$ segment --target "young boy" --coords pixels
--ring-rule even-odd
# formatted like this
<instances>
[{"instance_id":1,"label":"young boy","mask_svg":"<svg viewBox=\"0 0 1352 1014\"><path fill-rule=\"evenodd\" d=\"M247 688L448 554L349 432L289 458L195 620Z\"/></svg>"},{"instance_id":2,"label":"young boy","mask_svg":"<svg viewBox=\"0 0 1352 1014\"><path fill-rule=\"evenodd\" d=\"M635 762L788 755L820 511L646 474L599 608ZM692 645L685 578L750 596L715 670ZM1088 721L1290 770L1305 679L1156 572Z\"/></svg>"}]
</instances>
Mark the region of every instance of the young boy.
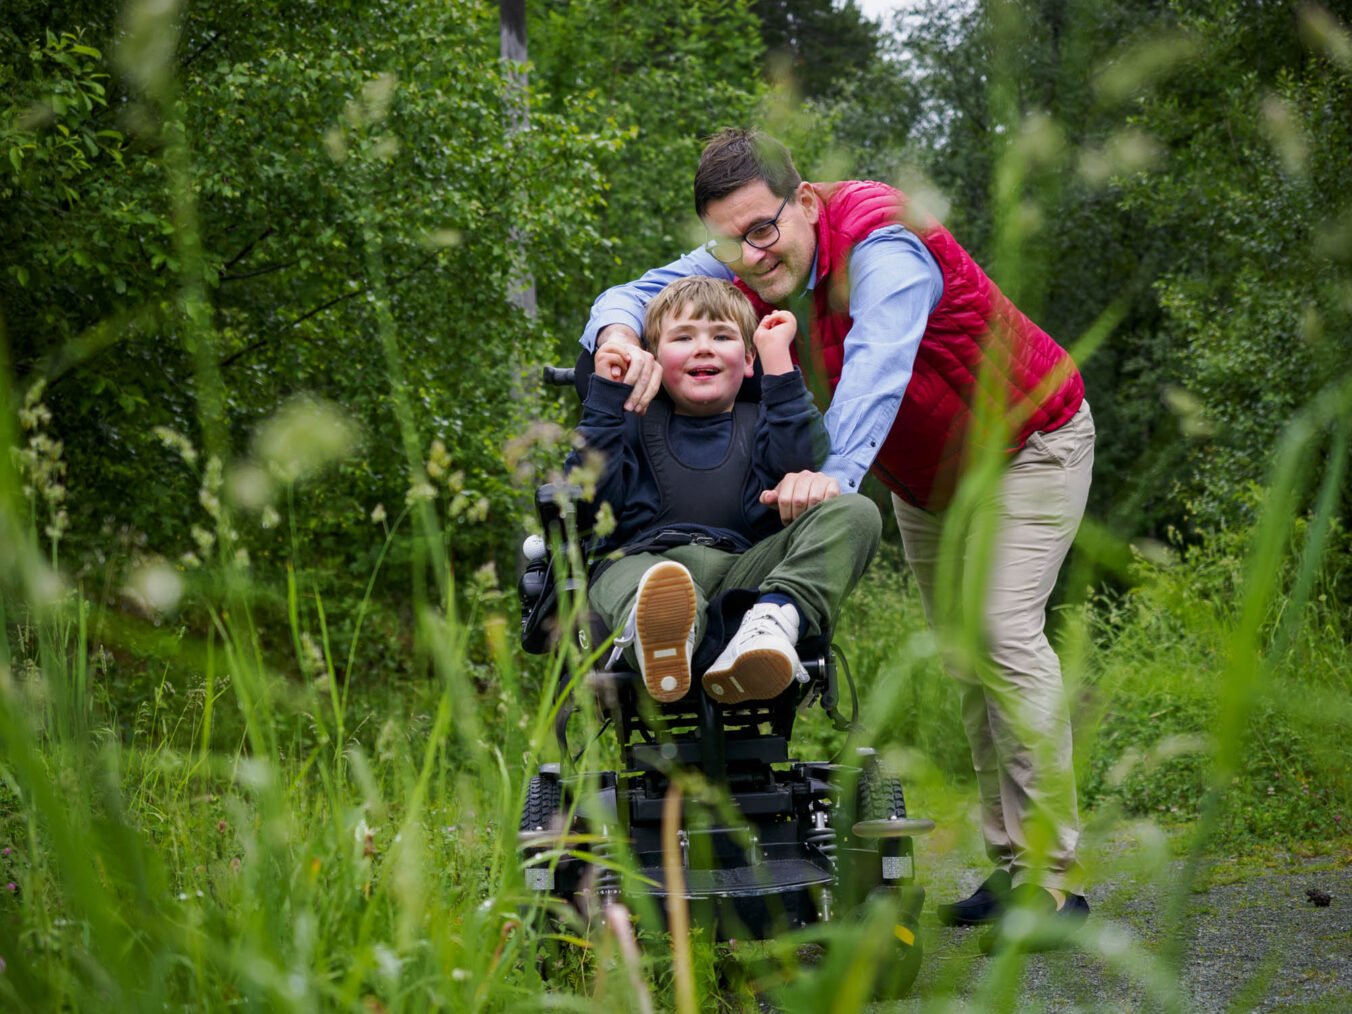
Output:
<instances>
[{"instance_id":1,"label":"young boy","mask_svg":"<svg viewBox=\"0 0 1352 1014\"><path fill-rule=\"evenodd\" d=\"M775 310L758 323L748 299L728 281L694 275L668 284L645 309L644 340L660 366L665 398L656 398L642 417L623 409L633 389L619 381L628 367L621 351L599 351L578 430L587 448L605 461L596 484L596 503L610 503L617 525L595 549L597 558L617 549L624 555L599 567L588 590L591 607L612 629L624 628L616 640L641 673L650 696L661 702L679 701L691 688L691 662L704 631L706 605L729 589L755 589L759 596L728 645L701 678L712 699L727 704L773 698L787 688L800 670L796 642L831 627L842 603L877 551L881 525L875 504L856 493L821 502L785 527L766 496L788 472L818 469L829 450L822 421L788 352L797 327L792 314ZM736 401L743 381L751 376L758 351L764 372L760 405ZM570 469L583 463L581 451L569 458Z\"/></svg>"}]
</instances>

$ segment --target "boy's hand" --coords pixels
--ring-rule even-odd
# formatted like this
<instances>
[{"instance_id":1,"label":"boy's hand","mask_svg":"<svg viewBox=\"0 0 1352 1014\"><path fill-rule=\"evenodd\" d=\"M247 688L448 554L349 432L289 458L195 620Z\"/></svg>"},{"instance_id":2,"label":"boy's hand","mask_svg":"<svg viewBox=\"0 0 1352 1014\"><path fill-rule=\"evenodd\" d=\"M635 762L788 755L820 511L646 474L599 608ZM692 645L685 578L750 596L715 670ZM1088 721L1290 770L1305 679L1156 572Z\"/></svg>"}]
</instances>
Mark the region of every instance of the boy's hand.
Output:
<instances>
[{"instance_id":1,"label":"boy's hand","mask_svg":"<svg viewBox=\"0 0 1352 1014\"><path fill-rule=\"evenodd\" d=\"M802 471L785 475L774 490L765 490L760 496L760 502L768 506L778 506L782 523L787 525L817 503L841 495L837 480L820 472Z\"/></svg>"},{"instance_id":2,"label":"boy's hand","mask_svg":"<svg viewBox=\"0 0 1352 1014\"><path fill-rule=\"evenodd\" d=\"M631 385L633 390L623 408L641 415L661 388L661 372L654 357L642 347L641 340L633 329L621 324L614 324L602 329L598 336L598 344L594 357L594 371L606 379Z\"/></svg>"},{"instance_id":3,"label":"boy's hand","mask_svg":"<svg viewBox=\"0 0 1352 1014\"><path fill-rule=\"evenodd\" d=\"M617 343L613 342L598 348L594 355L594 372L607 380L622 382L625 375L628 370L630 357L627 351Z\"/></svg>"},{"instance_id":4,"label":"boy's hand","mask_svg":"<svg viewBox=\"0 0 1352 1014\"><path fill-rule=\"evenodd\" d=\"M785 310L775 310L762 318L752 339L761 359L763 371L766 375L780 375L792 372L793 362L789 352L796 334L797 322L793 314Z\"/></svg>"}]
</instances>

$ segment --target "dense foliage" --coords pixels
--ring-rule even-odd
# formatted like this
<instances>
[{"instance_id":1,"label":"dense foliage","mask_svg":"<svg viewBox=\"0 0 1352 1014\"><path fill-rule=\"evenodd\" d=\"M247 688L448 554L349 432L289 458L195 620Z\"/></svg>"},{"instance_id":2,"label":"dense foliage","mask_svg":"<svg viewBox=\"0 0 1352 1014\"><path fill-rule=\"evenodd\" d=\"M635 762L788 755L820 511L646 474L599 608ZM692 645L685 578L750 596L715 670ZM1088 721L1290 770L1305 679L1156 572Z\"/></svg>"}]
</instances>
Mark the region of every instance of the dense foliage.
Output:
<instances>
[{"instance_id":1,"label":"dense foliage","mask_svg":"<svg viewBox=\"0 0 1352 1014\"><path fill-rule=\"evenodd\" d=\"M302 31L279 5L243 16L237 4L191 3L173 26L175 95L162 107L113 61L116 24L101 4L22 4L0 36L0 72L12 101L0 131L0 202L4 206L0 298L19 398L39 380L67 463L69 560L78 572L119 540L174 557L191 550L199 483L156 434L167 427L206 449L198 363L185 334L165 134L181 130L190 154L210 340L219 384L222 464L243 458L253 429L286 398L303 393L341 404L361 426L361 449L293 505L297 527L325 571L364 575L372 559L358 534L376 503L395 509L415 480L388 392L376 297L387 306L425 455L434 436L451 449L462 517L451 528L458 558L505 565L517 507L501 445L544 411L515 371L544 358L568 357L591 294L683 249L700 234L688 211L688 171L708 130L756 116L759 71L790 50L805 104L768 103L762 113L797 145L806 169L894 178L946 215L952 228L1041 323L1072 344L1111 306L1112 333L1084 361L1101 434L1093 509L1125 536L1244 522L1243 491L1262 477L1276 432L1350 357L1344 151L1349 134L1345 28L1320 9L1172 3L921 5L883 34L848 4L706 2L682 5L532 4L529 92L514 91L496 60L496 11L481 5L331 5ZM1015 143L1026 148L1017 206L996 195L995 167ZM255 526L240 536L262 566L287 540ZM527 272L539 291L539 317L525 318L507 296ZM991 237L1020 215L1030 223L1012 260ZM517 130L518 104L527 104L529 129Z\"/></svg>"},{"instance_id":2,"label":"dense foliage","mask_svg":"<svg viewBox=\"0 0 1352 1014\"><path fill-rule=\"evenodd\" d=\"M514 105L498 62L496 11L476 4L327 5L301 26L275 10L199 2L185 9L172 57L175 94L152 101L100 51L117 45L56 4L31 38L6 35L11 108L3 142L3 308L19 389L39 381L67 460L72 548L77 570L123 529L170 558L192 549L189 525L209 520L196 503L199 481L163 445L156 428L169 428L231 465L248 452L251 432L286 399L303 394L336 403L361 429L359 446L329 480L293 502L293 523L323 568L359 582L371 567L367 514L380 502L396 514L413 482L391 396L379 313L386 306L423 456L434 437L453 449L453 490L467 506L451 526L458 556L477 565L493 557L516 522L516 496L502 458L503 437L522 430L536 412L515 371L544 357L552 330L526 318L507 298L527 251L540 284L554 284L602 242L594 219L604 193L597 162L623 135L576 97L555 113L533 110L529 131L514 129ZM186 251L176 239L170 133L186 139L197 220L200 279L209 308L210 369L200 369L179 295ZM278 529L241 536L261 566L286 543ZM201 383L217 383L224 392L214 421L203 420ZM218 447L203 430L220 425ZM123 47L124 62L144 58Z\"/></svg>"},{"instance_id":3,"label":"dense foliage","mask_svg":"<svg viewBox=\"0 0 1352 1014\"><path fill-rule=\"evenodd\" d=\"M753 118L763 50L746 0L696 0L690 3L622 3L560 2L528 5L535 107L567 116L579 129L600 133L620 131L625 141L597 160L605 198L595 226L602 243L574 249L569 270L541 288L541 313L559 329L560 356L572 362L591 299L607 286L629 280L637 268L663 262L692 247L701 233L690 206L691 175L705 136L723 125Z\"/></svg>"},{"instance_id":4,"label":"dense foliage","mask_svg":"<svg viewBox=\"0 0 1352 1014\"><path fill-rule=\"evenodd\" d=\"M1091 511L1124 535L1161 534L1169 524L1193 531L1253 521L1244 507L1248 485L1264 480L1274 439L1287 419L1328 383L1341 379L1352 356L1348 278L1346 145L1349 126L1348 7L1143 0L1106 4L1089 2L950 4L935 0L899 17L884 60L865 71L845 100L827 104L842 153L860 174L900 180L932 198L956 234L1050 333L1073 345L1112 306L1113 333L1082 363L1100 434ZM1001 204L996 166L1013 151L1025 164L1019 193ZM1009 258L993 237L1013 224L1023 240Z\"/></svg>"}]
</instances>

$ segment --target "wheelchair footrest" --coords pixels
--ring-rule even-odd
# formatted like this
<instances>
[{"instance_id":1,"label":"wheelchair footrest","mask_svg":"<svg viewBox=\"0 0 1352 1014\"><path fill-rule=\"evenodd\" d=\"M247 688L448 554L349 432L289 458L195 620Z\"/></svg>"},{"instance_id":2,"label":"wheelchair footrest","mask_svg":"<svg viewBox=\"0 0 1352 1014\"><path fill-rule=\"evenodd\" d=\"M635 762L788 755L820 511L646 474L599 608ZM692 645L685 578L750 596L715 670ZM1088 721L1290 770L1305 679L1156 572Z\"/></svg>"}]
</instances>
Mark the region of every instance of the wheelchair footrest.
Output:
<instances>
[{"instance_id":1,"label":"wheelchair footrest","mask_svg":"<svg viewBox=\"0 0 1352 1014\"><path fill-rule=\"evenodd\" d=\"M672 742L652 744L635 744L632 749L630 760L633 769L643 771L667 771L674 765L697 766L703 761L703 744L695 739L684 739ZM725 760L730 765L752 762L763 764L782 764L788 762L787 740L781 736L761 736L753 738L730 738L725 741Z\"/></svg>"},{"instance_id":2,"label":"wheelchair footrest","mask_svg":"<svg viewBox=\"0 0 1352 1014\"><path fill-rule=\"evenodd\" d=\"M792 790L787 787L777 787L763 791L745 790L736 792L731 799L733 807L745 817L750 818L793 814L795 801ZM664 818L665 800L661 796L652 798L636 797L630 799L630 815L634 824L659 825ZM682 809L687 813L697 812L701 804L687 799Z\"/></svg>"},{"instance_id":3,"label":"wheelchair footrest","mask_svg":"<svg viewBox=\"0 0 1352 1014\"><path fill-rule=\"evenodd\" d=\"M685 896L692 898L712 896L767 895L816 886L829 886L833 878L830 872L806 859L767 859L754 865L736 866L724 869L683 869ZM664 886L651 890L654 897L665 897L667 892L665 885L665 872L660 866L640 870L641 874Z\"/></svg>"}]
</instances>

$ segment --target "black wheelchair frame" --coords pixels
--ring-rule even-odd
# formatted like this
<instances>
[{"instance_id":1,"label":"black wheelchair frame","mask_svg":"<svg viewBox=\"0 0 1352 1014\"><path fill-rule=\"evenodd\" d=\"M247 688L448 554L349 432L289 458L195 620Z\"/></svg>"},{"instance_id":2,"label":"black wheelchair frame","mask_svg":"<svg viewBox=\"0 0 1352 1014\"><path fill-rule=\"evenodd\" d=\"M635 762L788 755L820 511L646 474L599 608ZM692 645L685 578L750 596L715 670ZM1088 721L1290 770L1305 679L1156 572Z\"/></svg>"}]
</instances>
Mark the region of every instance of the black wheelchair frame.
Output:
<instances>
[{"instance_id":1,"label":"black wheelchair frame","mask_svg":"<svg viewBox=\"0 0 1352 1014\"><path fill-rule=\"evenodd\" d=\"M691 908L692 923L721 939L765 939L782 932L849 916L882 895L892 907L893 962L880 972L877 993L896 997L910 987L923 957L918 925L925 891L916 881L913 837L933 829L932 821L907 817L901 781L884 770L872 750L858 749L849 763L792 760L789 745L797 712L820 704L840 728L852 727L859 711L853 684L828 635L798 645L807 680L795 682L776 699L724 706L705 694L697 676L685 699L662 705L649 698L637 673L622 669L589 671L577 685L595 698L619 738L620 769L587 774L576 770L566 735L572 704L562 701L555 729L564 763L542 765L530 782L517 836L529 887L550 907L586 918L637 890L663 907L670 892L663 846L665 800L683 771L697 771L726 798L725 805L712 807L688 794L681 803L679 891ZM548 484L537 489L536 507L545 538L535 543L520 581L523 647L531 653L548 653L562 636L578 636L584 646L603 643L609 631L593 631L584 619L573 632L555 630L561 597L584 592L585 578L564 573L569 542L588 529L587 509L575 488ZM585 813L575 803L589 778L595 787L595 808ZM849 691L853 718L846 720L838 711L842 669ZM573 370L546 368L545 383L573 384ZM614 857L627 849L637 876L620 876ZM747 602L731 602L730 631Z\"/></svg>"}]
</instances>

